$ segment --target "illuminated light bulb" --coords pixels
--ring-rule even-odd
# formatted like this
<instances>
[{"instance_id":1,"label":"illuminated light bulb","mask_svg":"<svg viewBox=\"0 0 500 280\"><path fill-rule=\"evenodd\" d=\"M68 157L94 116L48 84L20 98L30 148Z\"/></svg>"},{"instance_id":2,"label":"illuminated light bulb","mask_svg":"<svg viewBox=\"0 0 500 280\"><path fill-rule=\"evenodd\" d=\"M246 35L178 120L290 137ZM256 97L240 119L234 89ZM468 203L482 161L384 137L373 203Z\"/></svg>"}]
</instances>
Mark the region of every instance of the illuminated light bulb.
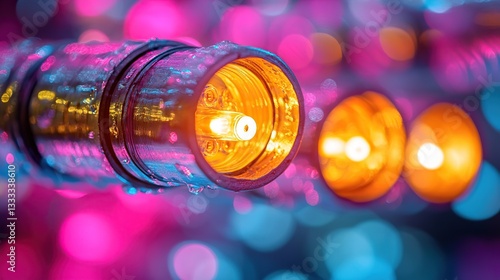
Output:
<instances>
[{"instance_id":1,"label":"illuminated light bulb","mask_svg":"<svg viewBox=\"0 0 500 280\"><path fill-rule=\"evenodd\" d=\"M303 100L299 85L291 70L276 56L266 51L225 42L210 47L193 47L174 41L153 40L148 42L104 43L100 42L76 43L65 45L44 45L30 40L10 49L0 49L0 83L2 102L0 106L0 134L5 134L10 142L0 147L0 157L19 149L15 156L16 162L30 160L40 167L34 177L50 176L58 181L70 180L87 180L99 187L122 182L147 193L171 187L190 186L194 190L216 185L235 191L254 189L272 181L286 169L295 155L301 140L304 122Z\"/></svg>"},{"instance_id":2,"label":"illuminated light bulb","mask_svg":"<svg viewBox=\"0 0 500 280\"><path fill-rule=\"evenodd\" d=\"M419 163L426 169L433 170L437 169L443 165L444 159L444 155L442 150L436 145L432 143L423 143L418 150L417 155Z\"/></svg>"},{"instance_id":3,"label":"illuminated light bulb","mask_svg":"<svg viewBox=\"0 0 500 280\"><path fill-rule=\"evenodd\" d=\"M257 125L254 119L241 113L226 111L221 111L207 109L203 110L197 110L196 117L199 122L197 124L197 133L199 137L213 138L219 140L240 141L247 141L252 139L257 133Z\"/></svg>"},{"instance_id":4,"label":"illuminated light bulb","mask_svg":"<svg viewBox=\"0 0 500 280\"><path fill-rule=\"evenodd\" d=\"M363 94L350 97L339 103L329 114L325 121L321 130L318 146L319 163L323 178L328 186L339 196L357 202L364 202L376 199L385 194L397 180L403 167L405 141L406 137L401 115L392 103L382 95L374 92L366 92Z\"/></svg>"},{"instance_id":5,"label":"illuminated light bulb","mask_svg":"<svg viewBox=\"0 0 500 280\"><path fill-rule=\"evenodd\" d=\"M345 146L345 155L351 160L356 162L360 162L365 160L366 159L367 159L370 154L370 147L369 143L365 140L365 138L358 136L356 136L348 140Z\"/></svg>"},{"instance_id":6,"label":"illuminated light bulb","mask_svg":"<svg viewBox=\"0 0 500 280\"><path fill-rule=\"evenodd\" d=\"M477 174L482 160L482 147L480 137L476 127L471 118L461 109L455 105L447 103L440 103L432 106L419 115L412 123L407 141L405 165L403 174L406 180L417 195L430 202L445 203L453 201L465 192Z\"/></svg>"}]
</instances>

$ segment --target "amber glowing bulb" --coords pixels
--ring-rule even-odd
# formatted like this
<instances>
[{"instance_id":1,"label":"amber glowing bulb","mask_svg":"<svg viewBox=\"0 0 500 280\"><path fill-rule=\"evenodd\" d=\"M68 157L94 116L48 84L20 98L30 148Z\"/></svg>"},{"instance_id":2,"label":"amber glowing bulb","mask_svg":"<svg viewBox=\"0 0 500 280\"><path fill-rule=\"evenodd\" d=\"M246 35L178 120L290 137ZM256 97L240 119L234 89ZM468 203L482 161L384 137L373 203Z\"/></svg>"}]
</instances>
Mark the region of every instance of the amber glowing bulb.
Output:
<instances>
[{"instance_id":1,"label":"amber glowing bulb","mask_svg":"<svg viewBox=\"0 0 500 280\"><path fill-rule=\"evenodd\" d=\"M323 125L320 135L318 146L318 153L320 166L323 177L328 186L339 196L357 202L364 202L376 199L386 193L395 182L399 176L403 166L405 138L405 131L400 113L388 99L379 93L371 92L366 92L363 94L350 97L344 100L330 112Z\"/></svg>"},{"instance_id":2,"label":"amber glowing bulb","mask_svg":"<svg viewBox=\"0 0 500 280\"><path fill-rule=\"evenodd\" d=\"M471 118L459 107L449 103L441 103L432 106L416 118L411 127L407 143L404 175L408 183L419 196L428 201L438 203L450 202L456 199L466 190L476 175L480 166L482 158L482 148L479 134Z\"/></svg>"},{"instance_id":3,"label":"amber glowing bulb","mask_svg":"<svg viewBox=\"0 0 500 280\"><path fill-rule=\"evenodd\" d=\"M48 176L65 180L87 180L103 188L109 183L122 183L145 192L158 191L168 188L185 186L194 191L215 185L234 191L251 190L269 183L285 170L295 156L301 141L304 121L303 102L300 87L292 72L280 58L266 51L225 42L206 47L195 47L172 41L154 40L146 42L48 44L31 41L24 42L14 48L0 48L0 68L7 70L0 73L0 88L3 92L0 107L0 134L10 141L0 148L0 157L14 152L17 161L32 161L38 168L34 176Z\"/></svg>"}]
</instances>

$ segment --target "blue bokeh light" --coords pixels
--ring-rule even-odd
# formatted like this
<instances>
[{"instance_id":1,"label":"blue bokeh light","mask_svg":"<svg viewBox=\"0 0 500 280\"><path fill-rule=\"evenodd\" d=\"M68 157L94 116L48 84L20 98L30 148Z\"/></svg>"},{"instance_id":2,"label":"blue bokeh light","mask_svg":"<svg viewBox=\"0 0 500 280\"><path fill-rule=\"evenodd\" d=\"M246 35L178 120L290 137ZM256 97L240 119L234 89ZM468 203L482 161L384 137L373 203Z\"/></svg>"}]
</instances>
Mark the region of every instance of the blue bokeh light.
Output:
<instances>
[{"instance_id":1,"label":"blue bokeh light","mask_svg":"<svg viewBox=\"0 0 500 280\"><path fill-rule=\"evenodd\" d=\"M397 230L387 222L379 220L371 220L361 224L356 227L362 233L363 233L372 246L375 256L383 260L393 268L397 267L401 261L402 255L402 243L401 238Z\"/></svg>"},{"instance_id":2,"label":"blue bokeh light","mask_svg":"<svg viewBox=\"0 0 500 280\"><path fill-rule=\"evenodd\" d=\"M431 11L437 13L443 13L447 11L451 8L452 8L452 4L450 1L446 0L425 0L424 3L427 8Z\"/></svg>"},{"instance_id":3,"label":"blue bokeh light","mask_svg":"<svg viewBox=\"0 0 500 280\"><path fill-rule=\"evenodd\" d=\"M484 116L491 126L498 131L500 131L500 114L497 113L500 111L500 87L495 87L491 86L484 89L482 93L483 98L481 100L482 111Z\"/></svg>"},{"instance_id":4,"label":"blue bokeh light","mask_svg":"<svg viewBox=\"0 0 500 280\"><path fill-rule=\"evenodd\" d=\"M391 266L383 260L380 259L367 257L367 256L350 259L343 263L333 272L332 279L339 280L343 280L380 279L389 280L396 279L394 272Z\"/></svg>"},{"instance_id":5,"label":"blue bokeh light","mask_svg":"<svg viewBox=\"0 0 500 280\"><path fill-rule=\"evenodd\" d=\"M470 191L463 197L453 203L452 207L455 213L466 219L473 220L483 220L492 217L498 213L500 209L500 176L497 170L489 163L485 161L482 165L477 178L473 186L471 186Z\"/></svg>"},{"instance_id":6,"label":"blue bokeh light","mask_svg":"<svg viewBox=\"0 0 500 280\"><path fill-rule=\"evenodd\" d=\"M281 209L261 204L255 204L251 211L242 215L233 211L231 218L231 224L238 237L248 246L257 251L266 252L273 251L279 248L288 242L294 231L295 227L295 223L290 213Z\"/></svg>"},{"instance_id":7,"label":"blue bokeh light","mask_svg":"<svg viewBox=\"0 0 500 280\"><path fill-rule=\"evenodd\" d=\"M319 207L313 207L307 206L295 212L295 216L298 222L303 225L310 227L318 227L323 226L331 222L336 218L337 214L333 212L324 210Z\"/></svg>"}]
</instances>

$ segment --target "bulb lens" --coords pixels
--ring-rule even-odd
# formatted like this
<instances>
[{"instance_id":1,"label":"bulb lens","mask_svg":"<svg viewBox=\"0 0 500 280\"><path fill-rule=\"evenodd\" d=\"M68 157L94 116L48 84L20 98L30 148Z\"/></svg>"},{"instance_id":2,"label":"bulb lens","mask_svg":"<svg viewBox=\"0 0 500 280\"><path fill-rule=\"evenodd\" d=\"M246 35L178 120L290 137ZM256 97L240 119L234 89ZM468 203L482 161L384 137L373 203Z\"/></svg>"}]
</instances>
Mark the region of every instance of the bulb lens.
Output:
<instances>
[{"instance_id":1,"label":"bulb lens","mask_svg":"<svg viewBox=\"0 0 500 280\"><path fill-rule=\"evenodd\" d=\"M439 103L429 108L416 118L412 125L407 142L406 151L405 170L404 175L406 180L412 188L419 196L428 201L438 203L450 202L459 197L468 187L476 175L482 160L482 148L479 134L471 118L460 107L447 103Z\"/></svg>"},{"instance_id":2,"label":"bulb lens","mask_svg":"<svg viewBox=\"0 0 500 280\"><path fill-rule=\"evenodd\" d=\"M382 95L372 92L367 92L363 94L347 98L331 111L326 119L321 132L318 147L319 160L323 177L330 188L340 196L355 201L363 202L375 199L387 192L397 179L403 167L405 134L401 116L392 103Z\"/></svg>"},{"instance_id":3,"label":"bulb lens","mask_svg":"<svg viewBox=\"0 0 500 280\"><path fill-rule=\"evenodd\" d=\"M251 57L235 60L223 66L212 76L206 85L199 99L195 116L195 121L197 142L205 160L213 170L229 177L241 179L257 179L267 174L280 165L290 152L298 134L299 126L299 104L297 95L291 82L281 68L261 58Z\"/></svg>"}]
</instances>

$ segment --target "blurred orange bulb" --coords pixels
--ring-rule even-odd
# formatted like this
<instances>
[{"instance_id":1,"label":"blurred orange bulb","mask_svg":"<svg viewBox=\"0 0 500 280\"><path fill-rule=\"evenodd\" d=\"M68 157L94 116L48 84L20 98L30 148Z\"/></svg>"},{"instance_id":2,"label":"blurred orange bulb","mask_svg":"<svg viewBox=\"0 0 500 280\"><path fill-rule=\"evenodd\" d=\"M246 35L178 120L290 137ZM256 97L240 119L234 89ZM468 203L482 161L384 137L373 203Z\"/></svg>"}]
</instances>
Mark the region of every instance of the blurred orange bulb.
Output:
<instances>
[{"instance_id":1,"label":"blurred orange bulb","mask_svg":"<svg viewBox=\"0 0 500 280\"><path fill-rule=\"evenodd\" d=\"M482 158L482 148L479 134L473 122L467 114L456 105L445 103L441 103L433 106L421 114L412 125L407 142L405 168L404 174L408 183L419 196L428 201L439 203L451 202L462 194L468 187L478 171Z\"/></svg>"},{"instance_id":2,"label":"blurred orange bulb","mask_svg":"<svg viewBox=\"0 0 500 280\"><path fill-rule=\"evenodd\" d=\"M398 178L404 163L405 132L401 115L392 103L386 97L374 92L367 92L361 95L350 97L340 103L337 107L332 110L326 119L321 132L318 147L319 162L323 177L328 185L337 195L356 202L364 202L376 199L385 194Z\"/></svg>"}]
</instances>

